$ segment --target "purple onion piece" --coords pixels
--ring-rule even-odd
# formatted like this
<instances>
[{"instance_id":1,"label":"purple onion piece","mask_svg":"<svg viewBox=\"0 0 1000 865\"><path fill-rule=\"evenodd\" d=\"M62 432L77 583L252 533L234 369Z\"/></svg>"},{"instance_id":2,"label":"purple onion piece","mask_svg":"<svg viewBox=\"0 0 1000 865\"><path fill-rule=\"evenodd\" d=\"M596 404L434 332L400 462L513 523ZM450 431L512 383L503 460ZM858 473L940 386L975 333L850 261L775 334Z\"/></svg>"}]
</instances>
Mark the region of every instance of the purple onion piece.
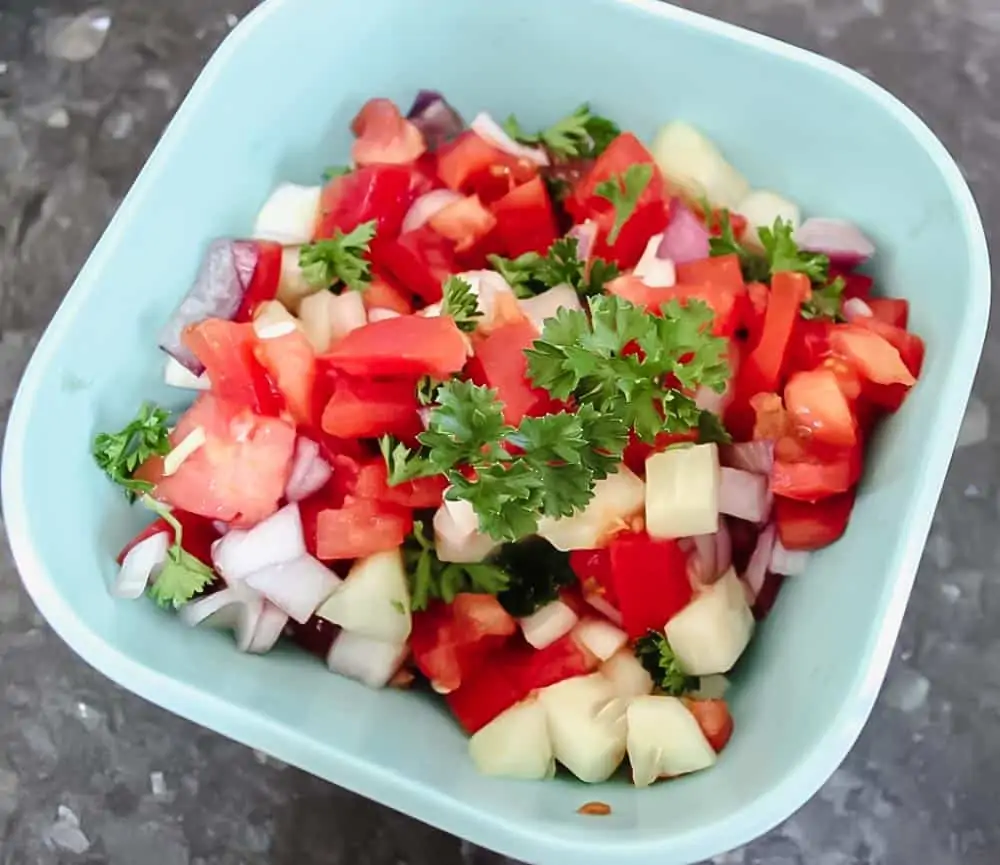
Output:
<instances>
[{"instance_id":1,"label":"purple onion piece","mask_svg":"<svg viewBox=\"0 0 1000 865\"><path fill-rule=\"evenodd\" d=\"M421 131L429 151L433 151L459 135L465 129L465 123L462 117L445 99L441 94L435 91L421 90L417 95L406 117Z\"/></svg>"},{"instance_id":2,"label":"purple onion piece","mask_svg":"<svg viewBox=\"0 0 1000 865\"><path fill-rule=\"evenodd\" d=\"M182 335L187 326L212 318L231 320L237 312L254 273L258 258L258 248L254 242L217 239L210 244L192 286L161 332L158 346L194 374L200 375L205 367L183 342Z\"/></svg>"},{"instance_id":3,"label":"purple onion piece","mask_svg":"<svg viewBox=\"0 0 1000 865\"><path fill-rule=\"evenodd\" d=\"M679 199L674 199L671 206L671 218L664 232L657 254L658 258L671 259L676 265L708 258L710 253L709 242L709 232L702 221Z\"/></svg>"},{"instance_id":4,"label":"purple onion piece","mask_svg":"<svg viewBox=\"0 0 1000 865\"><path fill-rule=\"evenodd\" d=\"M852 269L866 262L875 252L874 244L852 223L845 220L829 218L809 218L795 231L795 242L804 250L826 254L833 264Z\"/></svg>"}]
</instances>

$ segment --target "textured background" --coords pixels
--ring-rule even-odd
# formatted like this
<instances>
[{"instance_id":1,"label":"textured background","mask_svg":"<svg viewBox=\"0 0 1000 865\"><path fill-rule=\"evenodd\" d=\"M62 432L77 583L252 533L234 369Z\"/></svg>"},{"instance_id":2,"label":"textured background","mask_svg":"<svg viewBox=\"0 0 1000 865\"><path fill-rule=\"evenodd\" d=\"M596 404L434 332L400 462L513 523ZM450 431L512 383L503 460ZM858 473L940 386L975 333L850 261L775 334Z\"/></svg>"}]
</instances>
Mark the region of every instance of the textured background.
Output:
<instances>
[{"instance_id":1,"label":"textured background","mask_svg":"<svg viewBox=\"0 0 1000 865\"><path fill-rule=\"evenodd\" d=\"M499 863L500 859L184 722L123 692L78 661L46 627L22 592L5 542L0 563L0 865L87 863L106 865L443 865ZM995 779L1000 773L1000 604L997 437L989 425L991 408L1000 408L1000 343L991 339L887 682L872 719L844 766L805 808L768 836L715 862L772 865L984 865L1000 861L1000 829L995 810ZM0 419L4 424L19 376L42 330L178 103L213 48L252 5L251 0L110 0L101 8L80 0L0 0ZM822 52L863 71L899 95L930 123L960 161L991 229L997 227L1000 212L1000 0L698 0L687 5Z\"/></svg>"}]
</instances>

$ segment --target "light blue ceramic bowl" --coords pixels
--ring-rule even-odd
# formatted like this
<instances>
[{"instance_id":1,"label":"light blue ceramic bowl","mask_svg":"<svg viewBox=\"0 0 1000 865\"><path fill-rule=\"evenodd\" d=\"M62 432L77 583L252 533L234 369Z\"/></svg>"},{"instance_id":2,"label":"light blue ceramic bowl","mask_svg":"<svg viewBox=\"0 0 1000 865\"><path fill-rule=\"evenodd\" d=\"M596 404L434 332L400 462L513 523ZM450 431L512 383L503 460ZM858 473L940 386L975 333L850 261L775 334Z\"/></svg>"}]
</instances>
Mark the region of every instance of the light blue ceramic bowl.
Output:
<instances>
[{"instance_id":1,"label":"light blue ceramic bowl","mask_svg":"<svg viewBox=\"0 0 1000 865\"><path fill-rule=\"evenodd\" d=\"M533 863L686 864L747 842L796 810L834 770L860 732L884 675L966 403L986 327L990 289L987 250L976 206L954 161L917 117L871 82L841 66L767 38L646 0L268 0L232 33L199 79L52 322L27 371L13 409L4 450L3 506L13 549L27 589L56 631L85 659L120 684L180 715L477 843ZM620 783L591 788L570 781L524 784L480 778L466 757L466 739L440 705L402 692L369 692L295 650L254 659L236 654L229 636L187 629L149 603L114 602L104 587L115 571L112 555L147 517L131 511L92 465L88 446L95 431L119 425L145 396L178 403L160 382L162 362L153 337L189 284L209 237L245 232L268 191L280 180L314 182L325 165L345 160L349 119L367 96L386 95L406 104L419 86L440 89L468 116L480 108L542 126L585 99L647 138L668 118L687 118L707 131L754 183L791 194L810 213L854 218L877 240L879 284L912 301L912 327L928 341L922 382L877 438L849 532L836 546L816 556L806 576L790 581L734 680L735 737L714 770L640 792ZM594 798L612 805L611 817L578 817L577 807Z\"/></svg>"}]
</instances>

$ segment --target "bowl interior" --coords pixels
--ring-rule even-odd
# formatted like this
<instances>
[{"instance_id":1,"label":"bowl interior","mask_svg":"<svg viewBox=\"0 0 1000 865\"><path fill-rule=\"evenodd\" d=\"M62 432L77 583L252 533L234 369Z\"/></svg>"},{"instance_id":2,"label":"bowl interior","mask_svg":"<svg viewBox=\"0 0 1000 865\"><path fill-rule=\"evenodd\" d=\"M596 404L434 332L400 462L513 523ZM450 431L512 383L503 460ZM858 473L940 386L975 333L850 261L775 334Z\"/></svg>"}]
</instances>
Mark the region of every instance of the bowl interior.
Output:
<instances>
[{"instance_id":1,"label":"bowl interior","mask_svg":"<svg viewBox=\"0 0 1000 865\"><path fill-rule=\"evenodd\" d=\"M747 840L787 815L822 783L856 736L881 682L965 403L985 328L988 291L981 227L959 173L935 140L906 110L858 77L801 52L667 7L624 0L574 0L572 11L556 0L443 0L420 4L394 0L271 0L234 32L197 85L71 291L29 369L12 418L4 465L4 510L25 582L46 616L79 653L125 686L183 715L411 813L521 858L545 861L571 849L576 862L637 861L655 846L663 862L691 861ZM291 649L258 659L238 655L227 635L189 630L151 604L113 601L104 588L114 575L113 554L143 521L94 469L88 447L95 431L119 426L146 397L180 408L186 397L163 387L155 334L189 284L209 238L246 233L267 192L279 181L317 182L325 165L347 161L351 115L371 95L391 96L405 106L419 87L440 88L467 117L484 108L500 119L514 111L526 126L545 125L585 100L648 140L661 122L682 117L705 129L753 183L794 197L807 213L855 219L878 243L876 273L881 289L912 301L911 327L928 342L924 375L906 405L876 436L850 530L838 545L814 557L807 575L789 582L734 678L735 737L715 770L639 792L620 782L593 790L569 781L518 785L478 777L466 757L466 738L434 702L397 692L375 693L328 673L320 662ZM613 815L597 822L576 816L578 806L595 797L612 804Z\"/></svg>"}]
</instances>

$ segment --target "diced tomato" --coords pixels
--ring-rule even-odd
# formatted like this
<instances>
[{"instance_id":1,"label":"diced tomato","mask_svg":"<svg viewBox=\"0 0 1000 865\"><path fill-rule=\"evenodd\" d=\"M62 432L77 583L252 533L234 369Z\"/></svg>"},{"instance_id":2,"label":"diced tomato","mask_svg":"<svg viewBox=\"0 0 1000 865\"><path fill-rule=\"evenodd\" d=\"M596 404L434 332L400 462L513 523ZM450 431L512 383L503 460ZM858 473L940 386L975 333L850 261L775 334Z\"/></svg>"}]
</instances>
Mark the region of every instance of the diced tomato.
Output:
<instances>
[{"instance_id":1,"label":"diced tomato","mask_svg":"<svg viewBox=\"0 0 1000 865\"><path fill-rule=\"evenodd\" d=\"M376 275L372 280L363 290L362 295L365 308L369 311L376 308L392 310L402 315L407 315L413 312L411 299L407 292L396 286L387 280Z\"/></svg>"},{"instance_id":2,"label":"diced tomato","mask_svg":"<svg viewBox=\"0 0 1000 865\"><path fill-rule=\"evenodd\" d=\"M722 215L723 211L719 209L713 210L707 215L702 212L701 208L696 205L694 207L696 212L700 214L705 222L710 232L714 236L721 236L722 230ZM729 219L729 223L735 238L741 240L747 227L747 219L740 214L732 211L726 211Z\"/></svg>"},{"instance_id":3,"label":"diced tomato","mask_svg":"<svg viewBox=\"0 0 1000 865\"><path fill-rule=\"evenodd\" d=\"M212 566L211 546L220 535L210 519L175 509L171 515L181 524L183 549L210 567ZM120 552L116 560L121 566L126 555L141 542L161 532L167 532L171 545L175 539L174 529L164 518L157 518L128 543Z\"/></svg>"},{"instance_id":4,"label":"diced tomato","mask_svg":"<svg viewBox=\"0 0 1000 865\"><path fill-rule=\"evenodd\" d=\"M774 499L774 514L779 537L783 546L791 550L814 550L827 546L840 538L846 529L855 499L855 492L851 490L813 503L798 501L778 496Z\"/></svg>"},{"instance_id":5,"label":"diced tomato","mask_svg":"<svg viewBox=\"0 0 1000 865\"><path fill-rule=\"evenodd\" d=\"M531 652L519 673L519 677L529 692L540 689L572 677L583 675L594 671L598 665L598 660L569 634L542 649Z\"/></svg>"},{"instance_id":6,"label":"diced tomato","mask_svg":"<svg viewBox=\"0 0 1000 865\"><path fill-rule=\"evenodd\" d=\"M924 359L925 347L923 340L918 336L901 328L894 327L874 318L868 318L855 321L853 325L873 332L881 336L895 347L910 373L915 379L919 377ZM877 405L892 411L897 410L902 403L909 389L908 385L900 384L884 385L872 384L864 387L864 396Z\"/></svg>"},{"instance_id":7,"label":"diced tomato","mask_svg":"<svg viewBox=\"0 0 1000 865\"><path fill-rule=\"evenodd\" d=\"M247 407L260 414L277 415L284 406L282 397L264 368L257 360L254 354L257 337L251 324L241 324L219 319L207 319L186 329L182 337L185 344L204 365L214 392L222 398Z\"/></svg>"},{"instance_id":8,"label":"diced tomato","mask_svg":"<svg viewBox=\"0 0 1000 865\"><path fill-rule=\"evenodd\" d=\"M373 164L402 164L416 161L427 149L422 133L414 124L404 118L395 104L390 99L374 98L366 103L352 121L351 128L357 138L352 147L352 158L357 165L362 166Z\"/></svg>"},{"instance_id":9,"label":"diced tomato","mask_svg":"<svg viewBox=\"0 0 1000 865\"><path fill-rule=\"evenodd\" d=\"M437 508L441 503L449 481L443 476L437 475L417 479L394 486L388 486L388 474L384 459L377 458L361 465L353 481L349 483L347 491L355 497L375 500L411 509Z\"/></svg>"},{"instance_id":10,"label":"diced tomato","mask_svg":"<svg viewBox=\"0 0 1000 865\"><path fill-rule=\"evenodd\" d=\"M762 391L774 391L778 385L785 355L796 321L799 317L799 307L811 290L808 276L800 273L783 272L774 275L760 339L746 358L737 378L737 391L749 396Z\"/></svg>"},{"instance_id":11,"label":"diced tomato","mask_svg":"<svg viewBox=\"0 0 1000 865\"><path fill-rule=\"evenodd\" d=\"M777 443L771 478L771 489L775 495L808 502L814 502L848 490L858 482L863 468L863 455L860 442L851 448L822 448L817 445L808 446L787 438ZM787 454L784 445L794 445L794 454Z\"/></svg>"},{"instance_id":12,"label":"diced tomato","mask_svg":"<svg viewBox=\"0 0 1000 865\"><path fill-rule=\"evenodd\" d=\"M727 286L739 292L743 291L745 285L739 260L736 254L729 254L676 265L677 282L691 284L708 284L718 286Z\"/></svg>"},{"instance_id":13,"label":"diced tomato","mask_svg":"<svg viewBox=\"0 0 1000 865\"><path fill-rule=\"evenodd\" d=\"M709 743L716 753L720 753L731 738L734 727L733 720L725 701L721 699L697 699L684 698L684 704L695 718Z\"/></svg>"},{"instance_id":14,"label":"diced tomato","mask_svg":"<svg viewBox=\"0 0 1000 865\"><path fill-rule=\"evenodd\" d=\"M253 242L256 252L256 262L251 279L245 291L239 308L234 318L236 322L252 322L254 312L259 305L276 297L281 273L282 246L277 242L257 240Z\"/></svg>"},{"instance_id":15,"label":"diced tomato","mask_svg":"<svg viewBox=\"0 0 1000 865\"><path fill-rule=\"evenodd\" d=\"M844 279L845 287L843 294L843 299L858 298L868 301L873 285L873 279L868 275L857 273L831 265L829 269L829 279L831 283L838 277Z\"/></svg>"},{"instance_id":16,"label":"diced tomato","mask_svg":"<svg viewBox=\"0 0 1000 865\"><path fill-rule=\"evenodd\" d=\"M751 406L755 414L755 419L753 433L753 440L759 441L766 440L776 440L786 435L789 430L788 416L782 399L779 395L772 393L760 393L751 398Z\"/></svg>"},{"instance_id":17,"label":"diced tomato","mask_svg":"<svg viewBox=\"0 0 1000 865\"><path fill-rule=\"evenodd\" d=\"M794 423L806 428L815 439L832 445L848 447L857 442L857 425L849 404L838 382L838 378L832 369L821 369L797 372L789 379L784 392L784 399L787 411Z\"/></svg>"},{"instance_id":18,"label":"diced tomato","mask_svg":"<svg viewBox=\"0 0 1000 865\"><path fill-rule=\"evenodd\" d=\"M341 508L321 510L317 516L317 530L316 557L325 561L360 558L399 547L413 528L412 514L406 509L364 499L347 499Z\"/></svg>"},{"instance_id":19,"label":"diced tomato","mask_svg":"<svg viewBox=\"0 0 1000 865\"><path fill-rule=\"evenodd\" d=\"M462 252L469 249L492 230L497 221L495 216L483 206L478 196L472 195L449 204L433 215L429 221L430 227L439 234L455 243L455 252Z\"/></svg>"},{"instance_id":20,"label":"diced tomato","mask_svg":"<svg viewBox=\"0 0 1000 865\"><path fill-rule=\"evenodd\" d=\"M461 270L455 259L455 244L426 225L402 235L396 240L382 242L377 238L372 243L372 259L391 274L402 286L420 297L427 303L436 303L442 299L442 284L450 276Z\"/></svg>"},{"instance_id":21,"label":"diced tomato","mask_svg":"<svg viewBox=\"0 0 1000 865\"><path fill-rule=\"evenodd\" d=\"M335 368L356 376L417 378L426 375L442 380L462 370L467 358L467 342L450 316L422 316L412 315L374 322L350 332L329 352L323 356L324 361Z\"/></svg>"},{"instance_id":22,"label":"diced tomato","mask_svg":"<svg viewBox=\"0 0 1000 865\"><path fill-rule=\"evenodd\" d=\"M325 433L340 438L374 438L387 434L402 438L413 438L422 431L414 379L378 380L341 374L336 377L333 393L322 414L321 426Z\"/></svg>"},{"instance_id":23,"label":"diced tomato","mask_svg":"<svg viewBox=\"0 0 1000 865\"><path fill-rule=\"evenodd\" d=\"M833 350L850 362L864 378L873 383L883 385L901 384L908 387L913 385L916 380L901 357L899 350L881 335L866 328L849 325L837 325L831 334L831 346Z\"/></svg>"},{"instance_id":24,"label":"diced tomato","mask_svg":"<svg viewBox=\"0 0 1000 865\"><path fill-rule=\"evenodd\" d=\"M615 594L611 554L610 549L606 548L587 550L574 550L569 553L569 564L578 579L585 589L594 590L599 590L612 605L617 606L617 598Z\"/></svg>"},{"instance_id":25,"label":"diced tomato","mask_svg":"<svg viewBox=\"0 0 1000 865\"><path fill-rule=\"evenodd\" d=\"M458 594L450 605L435 601L427 610L414 613L410 644L415 664L437 689L446 693L456 689L487 660L490 654L500 648L517 629L516 622L503 608L494 596L479 594Z\"/></svg>"},{"instance_id":26,"label":"diced tomato","mask_svg":"<svg viewBox=\"0 0 1000 865\"><path fill-rule=\"evenodd\" d=\"M856 369L845 359L835 356L831 356L824 359L820 364L818 369L831 372L834 376L841 392L851 405L854 411L858 411L857 401L862 391L862 381ZM860 426L860 418L856 418L859 422Z\"/></svg>"},{"instance_id":27,"label":"diced tomato","mask_svg":"<svg viewBox=\"0 0 1000 865\"><path fill-rule=\"evenodd\" d=\"M662 201L656 201L638 206L621 228L613 244L609 241L616 221L615 209L603 199L598 199L599 203L594 204L590 217L598 224L598 235L592 251L593 256L618 264L623 269L634 267L642 256L650 237L663 231L667 224L669 217ZM651 186L657 181L654 176Z\"/></svg>"},{"instance_id":28,"label":"diced tomato","mask_svg":"<svg viewBox=\"0 0 1000 865\"><path fill-rule=\"evenodd\" d=\"M906 329L908 323L909 309L909 304L907 300L898 298L869 298L866 302L875 318L897 328Z\"/></svg>"},{"instance_id":29,"label":"diced tomato","mask_svg":"<svg viewBox=\"0 0 1000 865\"><path fill-rule=\"evenodd\" d=\"M437 169L438 175L447 187L465 194L477 194L487 206L502 198L513 189L537 176L538 168L527 160L519 159L503 152L469 129L438 150Z\"/></svg>"},{"instance_id":30,"label":"diced tomato","mask_svg":"<svg viewBox=\"0 0 1000 865\"><path fill-rule=\"evenodd\" d=\"M799 318L794 325L792 336L789 342L785 362L785 375L800 370L811 370L819 366L823 360L831 354L830 337L834 326L831 321L824 319L807 319Z\"/></svg>"},{"instance_id":31,"label":"diced tomato","mask_svg":"<svg viewBox=\"0 0 1000 865\"><path fill-rule=\"evenodd\" d=\"M183 511L244 526L254 524L274 512L283 496L291 465L296 435L294 427L281 419L257 416L238 404L225 401L213 394L203 394L181 419L170 438L175 446L197 427L204 429L206 442L186 459L174 474L161 478L154 491L155 497Z\"/></svg>"},{"instance_id":32,"label":"diced tomato","mask_svg":"<svg viewBox=\"0 0 1000 865\"><path fill-rule=\"evenodd\" d=\"M630 167L637 164L648 164L653 166L653 176L638 200L639 205L665 200L665 190L662 177L652 155L633 133L625 132L616 137L608 146L588 173L579 181L567 203L573 215L581 219L585 218L594 198L606 205L610 202L596 195L596 188L600 184L624 173Z\"/></svg>"},{"instance_id":33,"label":"diced tomato","mask_svg":"<svg viewBox=\"0 0 1000 865\"><path fill-rule=\"evenodd\" d=\"M257 341L254 347L254 355L268 373L282 395L289 410L296 422L303 425L315 423L313 393L316 377L315 353L310 342L301 331L296 330L290 333Z\"/></svg>"},{"instance_id":34,"label":"diced tomato","mask_svg":"<svg viewBox=\"0 0 1000 865\"><path fill-rule=\"evenodd\" d=\"M558 237L555 214L547 188L539 176L534 179L514 189L494 204L492 210L496 218L496 230L506 256L516 257L528 252L546 253Z\"/></svg>"},{"instance_id":35,"label":"diced tomato","mask_svg":"<svg viewBox=\"0 0 1000 865\"><path fill-rule=\"evenodd\" d=\"M749 345L754 347L760 339L765 319L770 290L767 285L757 282L747 284L747 296L748 302L746 306L744 315Z\"/></svg>"},{"instance_id":36,"label":"diced tomato","mask_svg":"<svg viewBox=\"0 0 1000 865\"><path fill-rule=\"evenodd\" d=\"M610 554L615 594L623 620L623 627L631 638L639 638L650 630L662 631L668 621L690 602L693 592L687 573L687 556L676 541L651 539L645 532L635 533L617 534L610 543Z\"/></svg>"},{"instance_id":37,"label":"diced tomato","mask_svg":"<svg viewBox=\"0 0 1000 865\"><path fill-rule=\"evenodd\" d=\"M739 290L720 285L677 285L665 288L651 287L632 274L626 274L615 278L605 286L607 291L651 312L659 313L663 305L676 300L683 305L692 300L703 301L714 313L712 331L717 335L731 336L740 325L745 301L745 288L741 285Z\"/></svg>"},{"instance_id":38,"label":"diced tomato","mask_svg":"<svg viewBox=\"0 0 1000 865\"><path fill-rule=\"evenodd\" d=\"M431 188L426 178L413 167L400 165L370 165L332 179L323 189L320 205L320 216L316 232L316 238L332 238L337 230L348 233L360 224L372 220L376 220L376 234L380 241L390 241L398 236L406 213L417 197Z\"/></svg>"},{"instance_id":39,"label":"diced tomato","mask_svg":"<svg viewBox=\"0 0 1000 865\"><path fill-rule=\"evenodd\" d=\"M527 377L527 359L523 351L530 347L538 337L537 331L527 318L520 321L502 325L486 335L474 334L473 343L476 362L473 366L473 380L497 390L499 401L503 403L505 422L516 427L525 416L543 413L551 404L551 399L545 390L533 386Z\"/></svg>"}]
</instances>

